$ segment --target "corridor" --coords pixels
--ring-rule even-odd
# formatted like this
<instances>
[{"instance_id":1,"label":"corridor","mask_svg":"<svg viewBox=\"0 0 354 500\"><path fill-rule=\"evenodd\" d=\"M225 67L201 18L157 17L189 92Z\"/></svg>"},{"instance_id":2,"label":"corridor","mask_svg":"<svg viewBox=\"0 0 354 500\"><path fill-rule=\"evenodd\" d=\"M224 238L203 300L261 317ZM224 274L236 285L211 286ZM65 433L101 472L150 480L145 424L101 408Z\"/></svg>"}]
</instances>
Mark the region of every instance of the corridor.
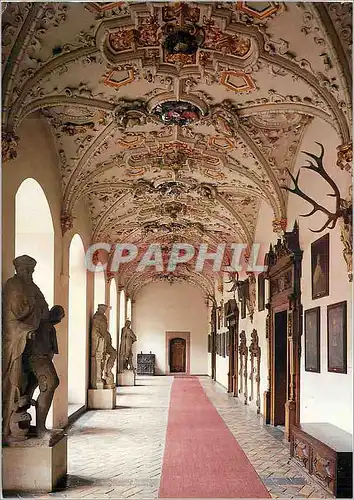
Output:
<instances>
[{"instance_id":1,"label":"corridor","mask_svg":"<svg viewBox=\"0 0 354 500\"><path fill-rule=\"evenodd\" d=\"M174 378L171 376L157 377L138 377L136 387L118 387L117 407L113 410L101 411L88 411L68 430L68 478L67 487L60 491L43 495L22 493L16 497L27 498L69 498L153 499L158 497L165 446L165 439L171 390ZM224 388L207 377L196 377L223 420L240 445L264 484L273 498L325 498L329 494L310 481L290 459L288 449L280 440L281 432L264 426L261 419L236 399L228 396ZM196 483L203 483L205 477L195 478Z\"/></svg>"}]
</instances>

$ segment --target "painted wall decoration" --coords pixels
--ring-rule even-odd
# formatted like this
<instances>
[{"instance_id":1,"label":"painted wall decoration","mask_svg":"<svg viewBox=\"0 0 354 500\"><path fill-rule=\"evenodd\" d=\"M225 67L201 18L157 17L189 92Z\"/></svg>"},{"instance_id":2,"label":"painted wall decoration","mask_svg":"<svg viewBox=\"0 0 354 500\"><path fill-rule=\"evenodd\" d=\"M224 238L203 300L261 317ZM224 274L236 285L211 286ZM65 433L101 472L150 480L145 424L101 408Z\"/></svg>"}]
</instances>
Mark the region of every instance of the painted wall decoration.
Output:
<instances>
[{"instance_id":1,"label":"painted wall decoration","mask_svg":"<svg viewBox=\"0 0 354 500\"><path fill-rule=\"evenodd\" d=\"M327 338L328 346L327 344L328 354L328 372L347 373L347 301L337 303L327 306Z\"/></svg>"},{"instance_id":2,"label":"painted wall decoration","mask_svg":"<svg viewBox=\"0 0 354 500\"><path fill-rule=\"evenodd\" d=\"M312 288L312 300L330 295L329 294L329 233L328 233L311 244L311 266Z\"/></svg>"},{"instance_id":3,"label":"painted wall decoration","mask_svg":"<svg viewBox=\"0 0 354 500\"><path fill-rule=\"evenodd\" d=\"M305 371L314 372L320 373L320 307L316 307L305 311Z\"/></svg>"}]
</instances>

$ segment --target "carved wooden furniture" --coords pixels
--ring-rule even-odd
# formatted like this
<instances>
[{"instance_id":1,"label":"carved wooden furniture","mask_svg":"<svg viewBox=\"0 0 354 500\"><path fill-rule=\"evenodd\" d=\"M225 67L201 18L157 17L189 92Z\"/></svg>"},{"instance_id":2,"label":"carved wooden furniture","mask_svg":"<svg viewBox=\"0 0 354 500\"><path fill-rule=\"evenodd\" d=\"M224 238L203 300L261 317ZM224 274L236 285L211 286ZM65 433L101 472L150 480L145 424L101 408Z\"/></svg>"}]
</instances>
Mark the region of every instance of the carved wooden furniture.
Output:
<instances>
[{"instance_id":1,"label":"carved wooden furniture","mask_svg":"<svg viewBox=\"0 0 354 500\"><path fill-rule=\"evenodd\" d=\"M139 353L141 354L137 354L137 374L140 375L155 375L155 354L151 353L147 354Z\"/></svg>"},{"instance_id":2,"label":"carved wooden furniture","mask_svg":"<svg viewBox=\"0 0 354 500\"><path fill-rule=\"evenodd\" d=\"M302 465L311 476L332 494L336 497L341 498L352 498L352 435L328 423L309 423L298 426L294 426L292 430L291 447L291 455L298 463Z\"/></svg>"},{"instance_id":3,"label":"carved wooden furniture","mask_svg":"<svg viewBox=\"0 0 354 500\"><path fill-rule=\"evenodd\" d=\"M249 397L249 401L252 401L254 398L254 381L256 384L256 401L257 413L260 413L260 369L261 349L259 346L259 338L256 330L254 328L251 334L251 343L249 348L251 365L250 375L251 389L251 393Z\"/></svg>"},{"instance_id":4,"label":"carved wooden furniture","mask_svg":"<svg viewBox=\"0 0 354 500\"><path fill-rule=\"evenodd\" d=\"M238 347L239 337L238 333L239 311L236 300L231 298L225 305L225 320L228 328L229 334L228 350L229 360L228 385L228 392L233 394L236 397L238 397Z\"/></svg>"},{"instance_id":5,"label":"carved wooden furniture","mask_svg":"<svg viewBox=\"0 0 354 500\"><path fill-rule=\"evenodd\" d=\"M248 403L247 399L248 395L247 373L247 369L248 351L246 341L246 334L243 329L240 333L239 356L240 359L239 364L239 372L240 382L239 395L243 394L244 398L244 404Z\"/></svg>"},{"instance_id":6,"label":"carved wooden furniture","mask_svg":"<svg viewBox=\"0 0 354 500\"><path fill-rule=\"evenodd\" d=\"M267 267L266 278L270 283L269 301L267 305L268 313L266 321L266 334L268 341L268 388L264 395L264 411L266 423L270 423L274 425L285 424L286 439L290 440L291 430L294 425L300 423L300 367L301 345L302 319L301 290L300 285L302 253L299 244L298 226L295 222L293 231L284 233L283 239L278 239L277 245L271 245L264 262ZM285 421L281 422L278 418L279 403L276 392L276 374L275 351L277 346L275 340L275 315L285 310L287 314L287 326L284 333L286 337L286 384Z\"/></svg>"}]
</instances>

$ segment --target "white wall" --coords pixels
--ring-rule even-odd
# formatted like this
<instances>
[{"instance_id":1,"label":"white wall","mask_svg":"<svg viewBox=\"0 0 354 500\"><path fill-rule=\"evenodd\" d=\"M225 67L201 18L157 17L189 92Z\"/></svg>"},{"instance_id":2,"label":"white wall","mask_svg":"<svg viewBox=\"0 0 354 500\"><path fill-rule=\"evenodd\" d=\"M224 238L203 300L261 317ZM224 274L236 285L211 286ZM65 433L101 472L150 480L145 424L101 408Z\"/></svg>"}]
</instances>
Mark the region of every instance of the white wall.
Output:
<instances>
[{"instance_id":1,"label":"white wall","mask_svg":"<svg viewBox=\"0 0 354 500\"><path fill-rule=\"evenodd\" d=\"M190 346L190 374L207 374L208 370L207 336L208 328L208 310L202 292L197 288L189 284L175 283L171 285L167 283L152 283L143 288L137 295L133 310L133 318L134 330L137 336L135 347L135 352L149 353L150 351L156 355L156 374L164 374L166 370L166 364L165 331L190 332L191 341Z\"/></svg>"},{"instance_id":2,"label":"white wall","mask_svg":"<svg viewBox=\"0 0 354 500\"><path fill-rule=\"evenodd\" d=\"M300 238L300 245L303 251L302 278L302 302L304 311L314 307L321 306L321 346L320 373L306 372L304 363L305 345L304 333L302 337L300 416L302 422L328 422L352 433L353 427L352 368L352 284L348 281L346 264L342 254L343 245L340 240L340 231L338 223L334 230L325 230L320 233L313 233L309 229L319 229L325 220L322 215L317 215L307 218L299 217L298 214L307 214L311 208L309 204L297 197L291 195L289 199L288 210L289 229L295 217L299 220ZM347 300L347 374L333 373L327 371L327 305ZM327 125L319 128L314 121L300 149L318 154L319 148L314 141L323 142L325 147L324 165L326 169L339 186L341 190L342 197L346 197L351 178L349 173L341 171L336 165L336 147L340 142L339 138L334 135L332 129ZM329 233L330 243L330 279L329 296L312 300L311 283L311 243L327 233ZM302 169L300 176L300 186L321 204L325 203L330 209L333 205L333 201L325 195L331 192L331 188L315 174ZM304 154L300 154L295 170L306 163Z\"/></svg>"}]
</instances>

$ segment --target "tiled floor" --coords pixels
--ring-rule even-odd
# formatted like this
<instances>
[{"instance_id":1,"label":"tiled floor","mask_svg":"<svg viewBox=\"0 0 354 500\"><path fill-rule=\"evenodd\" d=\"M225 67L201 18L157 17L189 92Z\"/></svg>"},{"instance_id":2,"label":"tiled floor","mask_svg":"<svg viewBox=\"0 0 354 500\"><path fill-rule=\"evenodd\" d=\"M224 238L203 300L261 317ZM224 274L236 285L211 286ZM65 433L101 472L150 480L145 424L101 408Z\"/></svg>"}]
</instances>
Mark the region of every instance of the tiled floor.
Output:
<instances>
[{"instance_id":1,"label":"tiled floor","mask_svg":"<svg viewBox=\"0 0 354 500\"><path fill-rule=\"evenodd\" d=\"M87 412L70 428L68 444L68 482L65 490L43 495L23 494L16 496L42 498L127 499L157 499L163 457L170 391L173 377L138 377L136 387L118 388L117 408L113 410ZM206 377L199 378L209 397L236 438L273 497L290 498L316 498L325 497L326 493L308 480L297 466L290 461L288 450L281 441L263 426L260 418L234 398L229 397L223 388Z\"/></svg>"}]
</instances>

